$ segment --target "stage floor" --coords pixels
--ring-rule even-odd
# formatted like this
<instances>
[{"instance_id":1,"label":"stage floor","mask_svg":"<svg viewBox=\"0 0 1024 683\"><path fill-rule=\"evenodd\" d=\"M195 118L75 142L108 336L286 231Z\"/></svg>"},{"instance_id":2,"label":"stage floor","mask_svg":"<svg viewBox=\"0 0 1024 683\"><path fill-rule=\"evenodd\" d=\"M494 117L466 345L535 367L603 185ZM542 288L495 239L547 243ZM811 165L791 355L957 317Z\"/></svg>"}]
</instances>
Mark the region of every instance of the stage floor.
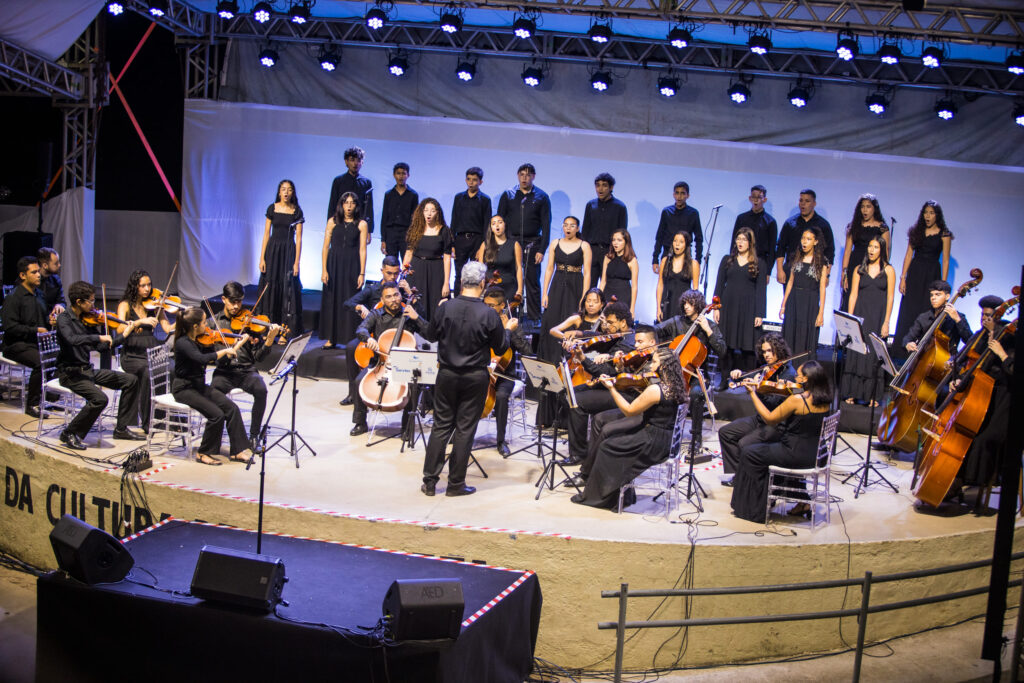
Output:
<instances>
[{"instance_id":1,"label":"stage floor","mask_svg":"<svg viewBox=\"0 0 1024 683\"><path fill-rule=\"evenodd\" d=\"M366 435L350 438L351 409L338 405L348 386L344 381L299 379L297 430L318 451L315 458L305 448L299 452L298 469L287 451L279 447L267 453L266 501L270 505L344 516L460 528L495 530L608 541L691 543L687 523L699 518L696 509L684 500L671 524L658 514L620 514L570 503L574 488L546 489L535 502L535 482L542 470L534 449L502 459L494 449L494 421L483 420L478 431L476 457L489 476L486 480L471 463L467 482L479 489L474 496L445 498L443 474L436 497L426 498L419 490L424 450L422 442L401 454L397 437L368 447ZM718 457L694 468L698 479L707 491L699 533L702 544L753 545L863 542L928 538L995 529L995 516L976 516L960 506L929 513L916 511L909 487L912 474L910 462L888 462L875 452L881 473L900 488L896 494L883 484L872 485L855 500L853 485L833 478L832 493L843 501L832 510L832 525L821 525L811 534L810 522L798 517L772 517L784 534L751 534L765 526L734 518L728 502L733 489L720 485L721 461ZM153 453L154 468L143 475L148 485L167 486L238 499L257 499L259 486L258 465L247 471L243 464L229 463L214 468L187 459L180 453ZM856 468L867 445L865 436L842 434L851 447L834 458L834 476ZM9 431L25 429L34 437L36 424L9 403L0 406L0 422ZM112 441L106 430L102 448L90 447L86 455L100 459L126 452L133 443ZM286 426L290 404L287 390L271 424ZM512 449L529 444L532 438L510 425ZM717 435L705 430L705 445L717 451ZM44 444L59 447L56 429L43 437ZM55 452L53 456L74 461L75 457ZM400 416L395 413L389 416L395 426ZM86 442L96 444L95 431Z\"/></svg>"}]
</instances>

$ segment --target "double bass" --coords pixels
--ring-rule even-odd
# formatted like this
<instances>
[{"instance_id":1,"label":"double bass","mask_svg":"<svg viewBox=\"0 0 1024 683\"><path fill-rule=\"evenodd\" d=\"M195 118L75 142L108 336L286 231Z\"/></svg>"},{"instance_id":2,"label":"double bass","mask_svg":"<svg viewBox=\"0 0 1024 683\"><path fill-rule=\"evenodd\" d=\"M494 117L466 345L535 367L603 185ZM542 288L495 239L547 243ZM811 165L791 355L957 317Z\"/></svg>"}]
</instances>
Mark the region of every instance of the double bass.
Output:
<instances>
[{"instance_id":1,"label":"double bass","mask_svg":"<svg viewBox=\"0 0 1024 683\"><path fill-rule=\"evenodd\" d=\"M917 470L913 494L921 501L937 508L942 503L952 484L974 439L982 427L991 399L995 382L993 377L981 369L993 352L986 347L983 353L969 353L970 364L959 378L960 383L955 391L951 391L933 415L930 428L923 430L927 438ZM998 319L1018 302L1019 288L1015 288L1015 296L996 309L994 317ZM1012 338L1016 331L1016 322L1006 325L993 335L1000 343L1007 336ZM983 330L976 335L975 342L984 334Z\"/></svg>"},{"instance_id":2,"label":"double bass","mask_svg":"<svg viewBox=\"0 0 1024 683\"><path fill-rule=\"evenodd\" d=\"M393 381L389 357L392 349L397 348L416 349L416 340L414 335L404 329L406 318L404 314L405 307L413 304L415 296L411 296L409 302L400 305L403 311L397 328L384 331L377 340L378 348L376 352L378 359L378 364L366 373L358 387L360 397L367 407L384 412L396 412L405 408L409 399L409 389L408 384Z\"/></svg>"},{"instance_id":3,"label":"double bass","mask_svg":"<svg viewBox=\"0 0 1024 683\"><path fill-rule=\"evenodd\" d=\"M943 310L935 319L918 344L917 350L912 353L890 384L895 393L894 397L884 409L877 430L878 443L909 452L916 451L918 443L918 433L925 419L921 411L934 408L939 385L945 374L945 368L952 355L949 337L939 329L948 316ZM982 282L983 274L980 269L972 269L970 273L972 279L958 287L956 294L948 303L953 304L976 288Z\"/></svg>"}]
</instances>

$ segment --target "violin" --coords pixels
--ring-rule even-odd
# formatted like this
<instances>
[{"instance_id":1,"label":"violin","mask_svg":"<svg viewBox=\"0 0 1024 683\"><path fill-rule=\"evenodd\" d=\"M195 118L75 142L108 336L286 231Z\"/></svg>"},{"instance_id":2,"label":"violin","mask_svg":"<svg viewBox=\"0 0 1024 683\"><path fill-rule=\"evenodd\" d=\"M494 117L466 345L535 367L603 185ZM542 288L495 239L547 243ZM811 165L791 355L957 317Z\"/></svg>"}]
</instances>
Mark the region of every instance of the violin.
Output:
<instances>
[{"instance_id":1,"label":"violin","mask_svg":"<svg viewBox=\"0 0 1024 683\"><path fill-rule=\"evenodd\" d=\"M660 345L656 345L643 349L639 349L628 352L618 359L621 364L628 367L640 367L650 359Z\"/></svg>"},{"instance_id":2,"label":"violin","mask_svg":"<svg viewBox=\"0 0 1024 683\"><path fill-rule=\"evenodd\" d=\"M774 374L791 362L809 355L811 351L806 351L773 363L764 365L756 369L743 374L730 382L730 388L734 388L740 385L743 379L759 376L759 380L770 380Z\"/></svg>"},{"instance_id":3,"label":"violin","mask_svg":"<svg viewBox=\"0 0 1024 683\"><path fill-rule=\"evenodd\" d=\"M632 333L632 330L624 332L596 335L582 339L574 339L571 346L575 349L585 350L596 344L609 342L628 335Z\"/></svg>"},{"instance_id":4,"label":"violin","mask_svg":"<svg viewBox=\"0 0 1024 683\"><path fill-rule=\"evenodd\" d=\"M614 387L618 390L630 388L645 388L650 385L652 381L658 378L657 372L652 371L641 373L621 373L612 378L614 382ZM592 387L603 384L602 380L604 376L585 381L585 386Z\"/></svg>"},{"instance_id":5,"label":"violin","mask_svg":"<svg viewBox=\"0 0 1024 683\"><path fill-rule=\"evenodd\" d=\"M212 329L208 328L206 331L198 335L195 340L200 346L211 347L218 343L227 344L226 339L238 339L247 335L235 333L228 329Z\"/></svg>"},{"instance_id":6,"label":"violin","mask_svg":"<svg viewBox=\"0 0 1024 683\"><path fill-rule=\"evenodd\" d=\"M176 295L167 295L165 292L155 288L151 290L151 295L140 303L148 311L155 311L162 310L168 313L175 314L187 307L182 301L181 297Z\"/></svg>"},{"instance_id":7,"label":"violin","mask_svg":"<svg viewBox=\"0 0 1024 683\"><path fill-rule=\"evenodd\" d=\"M106 311L96 309L82 313L81 320L84 324L95 327L109 323L121 325L127 325L127 322Z\"/></svg>"},{"instance_id":8,"label":"violin","mask_svg":"<svg viewBox=\"0 0 1024 683\"><path fill-rule=\"evenodd\" d=\"M249 309L242 309L237 315L231 318L230 329L236 332L249 332L257 335L261 335L267 331L272 324L267 316L263 314L255 314ZM287 335L289 330L287 326L281 326L281 334Z\"/></svg>"}]
</instances>

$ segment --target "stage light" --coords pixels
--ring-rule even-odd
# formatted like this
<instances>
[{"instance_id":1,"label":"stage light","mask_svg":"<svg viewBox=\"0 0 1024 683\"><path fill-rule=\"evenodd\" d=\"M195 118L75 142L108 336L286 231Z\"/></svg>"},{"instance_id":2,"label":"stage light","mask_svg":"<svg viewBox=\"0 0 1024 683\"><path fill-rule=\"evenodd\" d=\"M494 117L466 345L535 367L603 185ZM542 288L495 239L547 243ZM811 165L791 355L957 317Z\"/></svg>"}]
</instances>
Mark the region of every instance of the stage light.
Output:
<instances>
[{"instance_id":1,"label":"stage light","mask_svg":"<svg viewBox=\"0 0 1024 683\"><path fill-rule=\"evenodd\" d=\"M475 77L476 71L476 67L474 63L468 60L459 62L456 71L457 77L464 82L469 82Z\"/></svg>"},{"instance_id":2,"label":"stage light","mask_svg":"<svg viewBox=\"0 0 1024 683\"><path fill-rule=\"evenodd\" d=\"M958 109L957 106L953 100L949 98L942 98L935 105L934 110L937 116L941 119L947 121L953 119L957 113Z\"/></svg>"},{"instance_id":3,"label":"stage light","mask_svg":"<svg viewBox=\"0 0 1024 683\"><path fill-rule=\"evenodd\" d=\"M661 95L667 98L673 97L676 95L680 85L679 80L673 77L667 76L658 78L658 90Z\"/></svg>"},{"instance_id":4,"label":"stage light","mask_svg":"<svg viewBox=\"0 0 1024 683\"><path fill-rule=\"evenodd\" d=\"M440 23L440 27L443 32L450 34L455 34L462 30L463 20L461 16L454 12L446 12L441 16Z\"/></svg>"},{"instance_id":5,"label":"stage light","mask_svg":"<svg viewBox=\"0 0 1024 683\"><path fill-rule=\"evenodd\" d=\"M168 10L168 4L167 0L149 0L148 5L148 12L155 17L162 17L166 15Z\"/></svg>"},{"instance_id":6,"label":"stage light","mask_svg":"<svg viewBox=\"0 0 1024 683\"><path fill-rule=\"evenodd\" d=\"M944 57L942 49L936 46L928 46L922 53L922 63L925 67L932 68L940 68Z\"/></svg>"},{"instance_id":7,"label":"stage light","mask_svg":"<svg viewBox=\"0 0 1024 683\"><path fill-rule=\"evenodd\" d=\"M692 41L692 36L689 31L680 27L676 27L671 29L667 37L667 39L671 46L677 49L687 48Z\"/></svg>"},{"instance_id":8,"label":"stage light","mask_svg":"<svg viewBox=\"0 0 1024 683\"><path fill-rule=\"evenodd\" d=\"M881 48L878 54L881 62L888 65L894 65L898 64L902 56L902 54L898 46L892 43L886 43Z\"/></svg>"},{"instance_id":9,"label":"stage light","mask_svg":"<svg viewBox=\"0 0 1024 683\"><path fill-rule=\"evenodd\" d=\"M1007 70L1014 75L1019 75L1024 74L1024 56L1020 53L1013 53L1008 56L1005 63Z\"/></svg>"},{"instance_id":10,"label":"stage light","mask_svg":"<svg viewBox=\"0 0 1024 683\"><path fill-rule=\"evenodd\" d=\"M871 112L879 116L883 115L886 111L889 104L887 97L882 92L876 92L866 97L865 104Z\"/></svg>"},{"instance_id":11,"label":"stage light","mask_svg":"<svg viewBox=\"0 0 1024 683\"><path fill-rule=\"evenodd\" d=\"M844 61L852 61L859 55L859 46L853 34L840 33L837 41L836 50L836 54L838 58Z\"/></svg>"},{"instance_id":12,"label":"stage light","mask_svg":"<svg viewBox=\"0 0 1024 683\"><path fill-rule=\"evenodd\" d=\"M607 44L612 38L612 32L610 26L605 23L595 23L589 28L588 35L593 43Z\"/></svg>"},{"instance_id":13,"label":"stage light","mask_svg":"<svg viewBox=\"0 0 1024 683\"><path fill-rule=\"evenodd\" d=\"M124 11L124 5L120 2L111 2L107 4L107 9L110 14L114 16L120 16Z\"/></svg>"},{"instance_id":14,"label":"stage light","mask_svg":"<svg viewBox=\"0 0 1024 683\"><path fill-rule=\"evenodd\" d=\"M289 10L289 16L292 23L301 25L307 23L310 19L310 10L309 5L303 2L293 4Z\"/></svg>"},{"instance_id":15,"label":"stage light","mask_svg":"<svg viewBox=\"0 0 1024 683\"><path fill-rule=\"evenodd\" d=\"M751 52L758 55L766 55L772 47L771 39L766 35L756 34L758 35L752 35L748 40L748 47Z\"/></svg>"},{"instance_id":16,"label":"stage light","mask_svg":"<svg viewBox=\"0 0 1024 683\"><path fill-rule=\"evenodd\" d=\"M612 80L610 72L604 71L596 71L591 78L591 85L593 89L599 92L604 92L608 90L612 84Z\"/></svg>"},{"instance_id":17,"label":"stage light","mask_svg":"<svg viewBox=\"0 0 1024 683\"><path fill-rule=\"evenodd\" d=\"M273 10L270 4L266 2L259 2L254 7L252 11L253 19L260 24L264 24L270 21L273 14Z\"/></svg>"},{"instance_id":18,"label":"stage light","mask_svg":"<svg viewBox=\"0 0 1024 683\"><path fill-rule=\"evenodd\" d=\"M1018 104L1015 108L1013 114L1014 120L1017 125L1024 127L1024 104Z\"/></svg>"},{"instance_id":19,"label":"stage light","mask_svg":"<svg viewBox=\"0 0 1024 683\"><path fill-rule=\"evenodd\" d=\"M321 47L320 53L318 58L322 69L328 72L332 72L336 70L340 62L341 56L336 50L329 46Z\"/></svg>"},{"instance_id":20,"label":"stage light","mask_svg":"<svg viewBox=\"0 0 1024 683\"><path fill-rule=\"evenodd\" d=\"M751 96L751 90L743 83L734 83L727 91L731 101L737 104L745 104Z\"/></svg>"},{"instance_id":21,"label":"stage light","mask_svg":"<svg viewBox=\"0 0 1024 683\"><path fill-rule=\"evenodd\" d=\"M223 19L228 20L235 18L239 11L239 6L237 0L221 0L217 4L216 11L219 17Z\"/></svg>"},{"instance_id":22,"label":"stage light","mask_svg":"<svg viewBox=\"0 0 1024 683\"><path fill-rule=\"evenodd\" d=\"M390 74L396 77L400 77L405 74L409 67L408 60L404 57L399 55L395 55L388 61L388 70Z\"/></svg>"},{"instance_id":23,"label":"stage light","mask_svg":"<svg viewBox=\"0 0 1024 683\"><path fill-rule=\"evenodd\" d=\"M374 7L368 11L365 17L365 23L367 27L373 30L380 30L386 25L388 18L387 14L379 7Z\"/></svg>"},{"instance_id":24,"label":"stage light","mask_svg":"<svg viewBox=\"0 0 1024 683\"><path fill-rule=\"evenodd\" d=\"M536 32L536 22L529 18L525 17L521 17L516 19L513 25L513 32L516 37L523 40L531 38Z\"/></svg>"},{"instance_id":25,"label":"stage light","mask_svg":"<svg viewBox=\"0 0 1024 683\"><path fill-rule=\"evenodd\" d=\"M543 80L544 77L543 70L535 66L526 66L522 72L521 77L525 85L535 88L539 86Z\"/></svg>"},{"instance_id":26,"label":"stage light","mask_svg":"<svg viewBox=\"0 0 1024 683\"><path fill-rule=\"evenodd\" d=\"M798 109L804 108L807 104L810 98L810 94L807 89L795 84L790 90L787 96L789 101L792 106Z\"/></svg>"},{"instance_id":27,"label":"stage light","mask_svg":"<svg viewBox=\"0 0 1024 683\"><path fill-rule=\"evenodd\" d=\"M268 68L274 67L280 58L278 54L274 49L267 47L259 55L259 60L262 65Z\"/></svg>"}]
</instances>

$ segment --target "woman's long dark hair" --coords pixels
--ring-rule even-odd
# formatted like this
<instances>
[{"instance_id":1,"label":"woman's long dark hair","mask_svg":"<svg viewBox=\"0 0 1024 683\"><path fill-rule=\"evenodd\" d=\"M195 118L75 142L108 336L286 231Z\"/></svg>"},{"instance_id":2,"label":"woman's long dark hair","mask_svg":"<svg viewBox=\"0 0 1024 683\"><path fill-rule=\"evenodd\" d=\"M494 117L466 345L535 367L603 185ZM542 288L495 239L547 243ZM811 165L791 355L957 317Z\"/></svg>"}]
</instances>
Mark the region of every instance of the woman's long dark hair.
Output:
<instances>
[{"instance_id":1,"label":"woman's long dark hair","mask_svg":"<svg viewBox=\"0 0 1024 683\"><path fill-rule=\"evenodd\" d=\"M176 319L174 337L175 341L179 338L188 336L189 331L196 325L205 319L205 313L200 307L191 306L178 314Z\"/></svg>"},{"instance_id":2,"label":"woman's long dark hair","mask_svg":"<svg viewBox=\"0 0 1024 683\"><path fill-rule=\"evenodd\" d=\"M355 208L353 218L357 223L361 218L360 212L361 204L357 195L352 192L346 192L341 195L335 209L333 217L336 227L344 226L345 222L344 204L348 198L352 198L355 202Z\"/></svg>"},{"instance_id":3,"label":"woman's long dark hair","mask_svg":"<svg viewBox=\"0 0 1024 683\"><path fill-rule=\"evenodd\" d=\"M493 263L497 258L500 246L497 242L493 231L490 226L490 222L495 218L502 218L503 225L505 223L504 218L496 214L494 217L493 215L488 223L487 234L484 242L485 246L483 254L483 261L485 265ZM510 239L508 232L507 223L505 226L505 236L506 242Z\"/></svg>"},{"instance_id":4,"label":"woman's long dark hair","mask_svg":"<svg viewBox=\"0 0 1024 683\"><path fill-rule=\"evenodd\" d=\"M411 223L406 236L407 248L415 251L419 242L423 236L427 226L423 210L428 203L433 204L436 210L436 223L443 232L447 227L443 211L438 201L431 197L427 197L420 202L414 212Z\"/></svg>"},{"instance_id":5,"label":"woman's long dark hair","mask_svg":"<svg viewBox=\"0 0 1024 683\"><path fill-rule=\"evenodd\" d=\"M816 229L811 227L806 227L800 234L800 239L804 233L809 232L814 235L817 242L812 249L813 256L811 266L814 274L816 278L820 278L822 274L822 270L826 264L824 255L823 238L822 234ZM791 256L790 261L793 263L798 262L802 262L803 257L802 246L798 239L796 251Z\"/></svg>"},{"instance_id":6,"label":"woman's long dark hair","mask_svg":"<svg viewBox=\"0 0 1024 683\"><path fill-rule=\"evenodd\" d=\"M659 365L657 373L661 382L662 398L677 402L681 402L686 397L686 390L680 364L678 359L674 352L666 347L661 347L655 352L659 360Z\"/></svg>"},{"instance_id":7,"label":"woman's long dark hair","mask_svg":"<svg viewBox=\"0 0 1024 683\"><path fill-rule=\"evenodd\" d=\"M757 255L755 236L751 229L744 227L739 229L733 241L727 261L728 266L736 261L738 257L738 251L735 238L744 235L748 241L748 256L750 260L747 265L748 275L752 280L757 277L759 269L759 259Z\"/></svg>"},{"instance_id":8,"label":"woman's long dark hair","mask_svg":"<svg viewBox=\"0 0 1024 683\"><path fill-rule=\"evenodd\" d=\"M908 231L908 237L911 247L915 250L921 246L925 237L926 226L924 218L924 210L929 206L933 208L936 214L936 225L940 230L940 235L944 235L948 233L952 239L952 234L947 228L942 208L935 200L928 200L923 204L916 222Z\"/></svg>"},{"instance_id":9,"label":"woman's long dark hair","mask_svg":"<svg viewBox=\"0 0 1024 683\"><path fill-rule=\"evenodd\" d=\"M880 237L874 237L869 240L868 245L869 247L871 242L878 242L880 250L879 255L879 265L883 273L885 268L889 264L886 254L886 250L884 240ZM858 271L863 275L867 275L870 259L866 250L861 264L858 267Z\"/></svg>"},{"instance_id":10,"label":"woman's long dark hair","mask_svg":"<svg viewBox=\"0 0 1024 683\"><path fill-rule=\"evenodd\" d=\"M810 403L818 407L827 406L831 404L833 397L833 387L830 373L826 371L823 365L816 361L807 361L800 366L799 370L805 376L806 381L803 385L804 393L810 397Z\"/></svg>"},{"instance_id":11,"label":"woman's long dark hair","mask_svg":"<svg viewBox=\"0 0 1024 683\"><path fill-rule=\"evenodd\" d=\"M281 193L280 191L283 184L287 183L291 185L293 192L291 202L287 202L288 206L293 206L297 211L300 207L294 182L289 179L284 179L279 182L275 199L275 203L281 203Z\"/></svg>"},{"instance_id":12,"label":"woman's long dark hair","mask_svg":"<svg viewBox=\"0 0 1024 683\"><path fill-rule=\"evenodd\" d=\"M850 235L855 243L862 239L864 230L863 220L860 209L861 204L864 200L868 200L872 205L874 214L874 219L884 225L885 224L878 200L876 196L870 193L864 193L858 199L855 208L853 218L847 228L847 234Z\"/></svg>"},{"instance_id":13,"label":"woman's long dark hair","mask_svg":"<svg viewBox=\"0 0 1024 683\"><path fill-rule=\"evenodd\" d=\"M594 287L586 291L581 299L578 314L581 318L581 322L585 320L586 313L585 306L586 298L591 294L596 294L599 298L601 302L601 311L604 308L606 301L604 293L602 289L598 287ZM600 310L598 314L600 316L601 312Z\"/></svg>"},{"instance_id":14,"label":"woman's long dark hair","mask_svg":"<svg viewBox=\"0 0 1024 683\"><path fill-rule=\"evenodd\" d=\"M683 252L683 263L681 272L685 275L692 275L692 258L690 255L691 234L685 231L680 231L675 234L683 237L685 245ZM674 251L670 251L667 257L666 268L662 269L659 276L663 281L666 276L666 272L671 270L674 263L675 255Z\"/></svg>"},{"instance_id":15,"label":"woman's long dark hair","mask_svg":"<svg viewBox=\"0 0 1024 683\"><path fill-rule=\"evenodd\" d=\"M611 238L617 233L623 236L625 243L621 260L626 263L630 262L636 257L632 245L631 237L627 229L617 229L612 232ZM607 254L609 259L614 259L617 255L613 247L610 243Z\"/></svg>"},{"instance_id":16,"label":"woman's long dark hair","mask_svg":"<svg viewBox=\"0 0 1024 683\"><path fill-rule=\"evenodd\" d=\"M143 277L150 277L152 284L152 279L148 272L141 269L133 270L130 275L121 300L127 302L129 306L129 310L134 311L136 305L141 302L141 298L139 294L139 285Z\"/></svg>"}]
</instances>

